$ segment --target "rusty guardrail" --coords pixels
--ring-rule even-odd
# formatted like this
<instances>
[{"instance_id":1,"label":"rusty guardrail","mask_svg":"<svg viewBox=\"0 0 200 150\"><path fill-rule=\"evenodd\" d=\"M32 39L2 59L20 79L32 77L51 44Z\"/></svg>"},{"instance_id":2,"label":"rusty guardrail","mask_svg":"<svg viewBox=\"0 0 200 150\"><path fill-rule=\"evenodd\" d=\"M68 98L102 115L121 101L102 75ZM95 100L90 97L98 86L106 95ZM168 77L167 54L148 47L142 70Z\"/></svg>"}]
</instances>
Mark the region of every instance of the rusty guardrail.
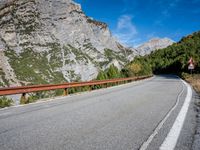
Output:
<instances>
[{"instance_id":1,"label":"rusty guardrail","mask_svg":"<svg viewBox=\"0 0 200 150\"><path fill-rule=\"evenodd\" d=\"M141 77L123 78L114 79L106 80L99 80L84 82L75 82L59 84L40 85L24 86L14 87L4 88L0 88L0 96L7 95L22 94L22 95L21 99L25 99L25 97L26 93L30 93L34 92L45 91L53 90L62 89L64 90L63 95L68 95L68 89L71 88L78 87L91 86L89 87L96 85L102 85L112 83L118 83L127 81L129 82L133 81L140 80L151 77L152 76L141 76Z\"/></svg>"}]
</instances>

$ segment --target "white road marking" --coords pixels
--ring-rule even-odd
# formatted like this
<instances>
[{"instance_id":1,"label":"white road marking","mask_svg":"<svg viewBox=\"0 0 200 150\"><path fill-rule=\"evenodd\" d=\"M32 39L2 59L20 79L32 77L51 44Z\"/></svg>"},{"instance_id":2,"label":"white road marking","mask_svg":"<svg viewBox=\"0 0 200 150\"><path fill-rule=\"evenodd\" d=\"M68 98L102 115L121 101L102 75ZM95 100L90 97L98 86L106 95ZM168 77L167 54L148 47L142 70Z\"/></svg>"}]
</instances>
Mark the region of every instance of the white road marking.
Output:
<instances>
[{"instance_id":1,"label":"white road marking","mask_svg":"<svg viewBox=\"0 0 200 150\"><path fill-rule=\"evenodd\" d=\"M183 105L170 131L162 144L160 148L160 150L173 150L175 147L180 134L182 128L185 120L186 116L190 103L190 102L192 98L192 90L189 84L184 81L183 82L187 87L187 93L184 104Z\"/></svg>"},{"instance_id":2,"label":"white road marking","mask_svg":"<svg viewBox=\"0 0 200 150\"><path fill-rule=\"evenodd\" d=\"M158 134L159 131L163 126L166 121L174 110L178 105L180 100L180 97L184 91L184 85L182 82L182 89L178 96L175 104L167 114L164 118L158 125L153 132L149 137L142 145L139 150L146 150L149 145L152 141L154 137Z\"/></svg>"}]
</instances>

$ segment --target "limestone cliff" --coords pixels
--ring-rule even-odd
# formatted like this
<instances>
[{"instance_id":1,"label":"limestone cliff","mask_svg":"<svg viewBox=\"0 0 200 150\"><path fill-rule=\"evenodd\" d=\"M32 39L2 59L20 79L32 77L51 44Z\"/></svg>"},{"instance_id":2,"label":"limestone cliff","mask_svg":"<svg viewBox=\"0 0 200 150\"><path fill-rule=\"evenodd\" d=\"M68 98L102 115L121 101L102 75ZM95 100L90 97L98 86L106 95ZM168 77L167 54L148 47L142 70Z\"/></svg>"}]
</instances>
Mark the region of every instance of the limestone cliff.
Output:
<instances>
[{"instance_id":1,"label":"limestone cliff","mask_svg":"<svg viewBox=\"0 0 200 150\"><path fill-rule=\"evenodd\" d=\"M158 49L162 49L167 47L173 44L175 42L168 38L161 38L163 39L158 38L154 38L150 40L149 41L144 43L140 46L136 48L139 54L143 56L149 54L153 51L157 50Z\"/></svg>"},{"instance_id":2,"label":"limestone cliff","mask_svg":"<svg viewBox=\"0 0 200 150\"><path fill-rule=\"evenodd\" d=\"M135 54L130 49L126 48L117 42L115 38L111 35L109 28L106 24L95 20L85 15L81 8L81 6L70 0L1 0L0 3L0 79L0 86L10 86L24 84L37 84L68 82L76 80L90 80L96 77L99 70L107 68L112 62L116 63L120 67L133 58Z\"/></svg>"}]
</instances>

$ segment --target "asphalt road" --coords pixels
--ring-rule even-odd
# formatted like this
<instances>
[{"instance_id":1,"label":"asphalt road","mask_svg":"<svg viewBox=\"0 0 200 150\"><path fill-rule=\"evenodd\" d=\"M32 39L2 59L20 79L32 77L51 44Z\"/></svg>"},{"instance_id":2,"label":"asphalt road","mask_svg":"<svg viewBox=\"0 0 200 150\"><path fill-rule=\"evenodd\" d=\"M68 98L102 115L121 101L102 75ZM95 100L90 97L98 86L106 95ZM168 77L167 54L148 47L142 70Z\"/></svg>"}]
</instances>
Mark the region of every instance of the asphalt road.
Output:
<instances>
[{"instance_id":1,"label":"asphalt road","mask_svg":"<svg viewBox=\"0 0 200 150\"><path fill-rule=\"evenodd\" d=\"M187 88L180 79L174 76L157 76L150 79L135 82L124 85L76 95L69 96L46 102L32 104L24 106L7 108L0 110L0 150L48 150L122 150L129 150L140 149L141 147L155 131L158 126L170 111L172 112L169 115L145 149L150 149L154 150L159 149L170 131L184 103L187 92ZM186 150L191 149L194 131L195 129L195 113L193 109L193 102L192 100L186 118L175 148L176 149Z\"/></svg>"}]
</instances>

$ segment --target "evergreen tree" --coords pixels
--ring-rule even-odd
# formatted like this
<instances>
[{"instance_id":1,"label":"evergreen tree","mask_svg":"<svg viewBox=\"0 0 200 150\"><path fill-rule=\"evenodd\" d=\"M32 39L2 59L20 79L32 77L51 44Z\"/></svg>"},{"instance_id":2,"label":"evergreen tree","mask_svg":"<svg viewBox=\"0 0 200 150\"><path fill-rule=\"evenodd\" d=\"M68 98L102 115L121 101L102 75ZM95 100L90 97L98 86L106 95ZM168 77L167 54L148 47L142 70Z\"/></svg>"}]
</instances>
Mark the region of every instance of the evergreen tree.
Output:
<instances>
[{"instance_id":1,"label":"evergreen tree","mask_svg":"<svg viewBox=\"0 0 200 150\"><path fill-rule=\"evenodd\" d=\"M107 75L109 79L118 78L122 77L121 76L119 71L117 67L116 68L113 64L108 68L107 73Z\"/></svg>"},{"instance_id":2,"label":"evergreen tree","mask_svg":"<svg viewBox=\"0 0 200 150\"><path fill-rule=\"evenodd\" d=\"M97 78L97 80L103 80L108 79L107 74L103 71L101 70L98 75Z\"/></svg>"}]
</instances>

